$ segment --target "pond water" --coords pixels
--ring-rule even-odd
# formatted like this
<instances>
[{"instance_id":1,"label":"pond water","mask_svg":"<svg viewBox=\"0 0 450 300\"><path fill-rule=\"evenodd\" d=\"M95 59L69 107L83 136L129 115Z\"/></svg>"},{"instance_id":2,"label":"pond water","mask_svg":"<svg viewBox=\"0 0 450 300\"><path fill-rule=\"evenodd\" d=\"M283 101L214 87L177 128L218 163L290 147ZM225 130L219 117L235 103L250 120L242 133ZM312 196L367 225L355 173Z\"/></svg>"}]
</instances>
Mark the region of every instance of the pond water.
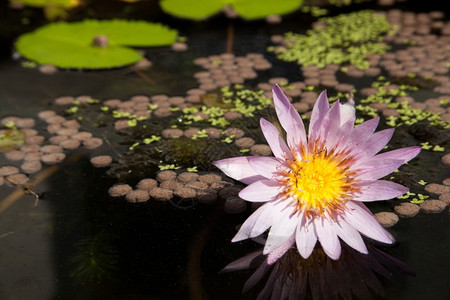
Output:
<instances>
[{"instance_id":1,"label":"pond water","mask_svg":"<svg viewBox=\"0 0 450 300\"><path fill-rule=\"evenodd\" d=\"M263 247L252 240L230 243L239 226L251 213L251 207L236 213L230 213L226 192L218 192L218 200L210 201L177 196L168 201L149 200L141 203L132 203L124 197L111 197L107 191L119 182L135 187L142 178L156 178L160 166L179 165L178 174L196 166L199 176L218 175L232 197L245 186L222 175L210 162L217 159L240 155L248 149L214 139L196 140L182 137L174 142L168 137L147 146L143 139L162 135L163 129L177 127L183 130L190 128L180 110L173 110L162 116L138 122L138 126L117 130L116 119L102 109L106 100L117 99L125 101L134 96L186 96L187 90L200 88L195 74L206 70L192 62L196 59L226 53L231 39L227 38L233 25L232 54L236 57L244 57L251 53L260 53L272 67L254 71L258 75L242 82L245 89L256 89L273 78L285 78L291 83L310 79L297 64L282 61L265 49L272 44L271 37L290 31L304 33L316 19L306 14L297 13L284 17L281 24L269 24L264 21L230 20L220 15L203 22L179 20L155 11L155 3L117 4L102 10L102 0L88 10L76 12L74 18L81 19L86 16L104 18L120 16L123 8L135 6L132 16L163 22L187 37L188 51L176 52L166 47L144 49L153 66L145 71L126 68L96 71L60 70L54 74L43 74L36 68L25 68L20 61L12 59L13 41L20 33L34 29L45 22L37 9L13 12L0 21L2 28L9 28L0 63L0 118L11 116L35 119L34 129L45 138L41 145L50 144L49 122L38 116L40 112L51 110L69 120L77 120L81 125L79 131L86 131L103 140L101 146L64 149L65 158L61 163L43 164L43 169L30 174L27 183L17 184L4 183L0 188L0 299L255 299L264 286L261 282L244 294L242 288L255 269L232 272L220 272L227 264ZM396 238L396 243L390 246L375 244L376 250L366 257L345 249L340 261L326 263L322 252L318 249L301 270L311 279L304 299L335 299L336 289L344 297L349 290L348 299L412 299L447 299L450 290L448 250L450 246L449 211L447 207L438 213L425 213L423 209L414 217L401 219L387 230ZM441 157L450 152L449 130L420 121L416 124L398 126L390 145L392 149L421 144L443 147L443 151L422 150L420 156L403 167L390 178L409 187L411 191L439 199L440 195L427 192L419 181L440 184L449 176L449 165L442 164ZM409 91L416 103L425 103L429 98L450 97L450 92L439 92L434 88L440 83L394 77L386 68L380 67L380 75L355 77L340 71L336 72L337 81L354 86L356 103L367 97L360 92L374 83L398 80L397 84L419 84L419 89ZM235 127L257 144L265 144L258 122L260 115L275 122L274 111L268 105L256 113L257 117L234 120L224 128ZM395 8L402 12L426 13L440 9L431 5L424 12L422 2L398 2L395 7L379 7L370 2L331 10L330 16L365 9L388 11ZM54 100L63 96L83 96L101 101L78 105L58 105ZM393 207L408 200L394 199L368 205L372 212L395 212ZM113 159L113 165L99 168L93 166L90 159L99 155L110 155ZM337 89L319 84L311 90L304 89L303 94L328 88L328 97L337 96ZM11 160L1 153L0 166L21 166L22 160ZM222 104L219 89L212 89L209 101ZM31 25L17 25L22 13L31 16ZM382 118L379 129L387 128L387 112ZM408 47L393 43L392 53ZM441 104L445 115L450 113L448 104ZM78 110L69 114L67 108L78 106ZM357 116L369 119L361 110ZM199 128L210 128L210 124L202 124ZM449 22L447 14L441 22ZM376 79L383 74L387 79Z\"/></svg>"}]
</instances>

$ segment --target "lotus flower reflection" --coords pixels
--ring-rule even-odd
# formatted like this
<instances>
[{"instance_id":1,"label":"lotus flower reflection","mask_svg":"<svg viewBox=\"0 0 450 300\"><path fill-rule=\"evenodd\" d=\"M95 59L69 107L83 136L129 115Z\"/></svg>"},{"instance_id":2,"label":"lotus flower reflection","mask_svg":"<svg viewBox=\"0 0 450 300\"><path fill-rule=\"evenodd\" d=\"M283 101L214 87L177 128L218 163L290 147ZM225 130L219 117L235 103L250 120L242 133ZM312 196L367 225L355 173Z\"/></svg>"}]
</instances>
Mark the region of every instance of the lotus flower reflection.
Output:
<instances>
[{"instance_id":1,"label":"lotus flower reflection","mask_svg":"<svg viewBox=\"0 0 450 300\"><path fill-rule=\"evenodd\" d=\"M263 283L263 287L256 299L260 300L265 299L305 299L324 300L355 299L373 299L374 293L386 298L384 289L379 277L391 280L396 279L394 275L415 275L414 271L410 269L407 265L383 252L368 243L369 255L359 253L359 252L343 244L341 258L337 261L329 258L320 247L316 247L308 259L303 259L294 248L290 248L281 258L271 265L267 264L267 256L263 256L261 250L249 254L227 265L221 272L229 272L256 268L256 271L252 274L244 285L243 292L247 291L259 283Z\"/></svg>"},{"instance_id":2,"label":"lotus flower reflection","mask_svg":"<svg viewBox=\"0 0 450 300\"><path fill-rule=\"evenodd\" d=\"M286 132L286 143L282 138L277 128L262 117L260 123L262 131L275 157L253 156L229 158L213 162L217 167L230 177L249 185L238 194L242 199L253 202L265 202L242 225L239 231L232 240L234 242L259 236L270 228L263 253L268 255L268 263L272 264L295 244L301 256L305 258L309 258L318 240L328 257L338 259L341 252L340 238L348 245L362 253L367 253L367 249L360 234L384 243L393 243L394 239L378 222L362 202L366 202L389 199L403 194L409 189L399 184L379 179L394 171L401 165L415 157L421 151L419 146L403 148L379 154L391 138L394 130L388 129L375 132L379 119L375 118L354 127L355 111L352 101L342 104L338 100L330 107L325 90L320 94L313 108L310 120L308 137L301 117L276 84L273 88L274 105L280 124Z\"/></svg>"}]
</instances>

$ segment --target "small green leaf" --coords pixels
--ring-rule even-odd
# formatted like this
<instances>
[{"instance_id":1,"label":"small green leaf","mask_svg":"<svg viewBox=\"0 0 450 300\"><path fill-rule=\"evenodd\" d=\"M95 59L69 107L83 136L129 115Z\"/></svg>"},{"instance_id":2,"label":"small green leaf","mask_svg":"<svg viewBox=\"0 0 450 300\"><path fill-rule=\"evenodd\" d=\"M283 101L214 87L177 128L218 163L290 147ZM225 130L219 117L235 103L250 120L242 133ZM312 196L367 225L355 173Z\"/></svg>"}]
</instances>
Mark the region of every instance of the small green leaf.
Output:
<instances>
[{"instance_id":1,"label":"small green leaf","mask_svg":"<svg viewBox=\"0 0 450 300\"><path fill-rule=\"evenodd\" d=\"M414 199L410 200L410 203L416 204L420 204L424 202L424 200L422 199L412 198Z\"/></svg>"},{"instance_id":2,"label":"small green leaf","mask_svg":"<svg viewBox=\"0 0 450 300\"><path fill-rule=\"evenodd\" d=\"M195 167L187 168L188 173L189 172L198 172L197 166L193 166Z\"/></svg>"}]
</instances>

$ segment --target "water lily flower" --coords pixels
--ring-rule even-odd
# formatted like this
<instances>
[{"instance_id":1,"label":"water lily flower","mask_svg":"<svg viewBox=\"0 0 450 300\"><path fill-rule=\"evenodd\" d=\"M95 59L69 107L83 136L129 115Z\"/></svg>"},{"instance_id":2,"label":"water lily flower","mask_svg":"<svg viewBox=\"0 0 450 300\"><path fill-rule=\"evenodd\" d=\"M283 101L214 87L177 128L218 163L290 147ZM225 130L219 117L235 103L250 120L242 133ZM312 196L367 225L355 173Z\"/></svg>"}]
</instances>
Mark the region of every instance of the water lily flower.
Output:
<instances>
[{"instance_id":1,"label":"water lily flower","mask_svg":"<svg viewBox=\"0 0 450 300\"><path fill-rule=\"evenodd\" d=\"M360 234L389 245L395 240L378 222L363 202L367 202L390 199L404 194L409 189L395 182L379 180L419 154L420 146L408 147L378 154L390 140L394 132L392 128L375 132L379 119L372 119L354 127L355 111L352 101L342 104L338 100L330 107L325 90L320 94L315 104L310 118L308 136L300 116L279 87L275 85L273 89L274 104L278 119L286 134L286 143L275 126L261 117L260 123L262 131L275 157L259 156L252 156L228 158L213 163L227 175L248 185L238 194L242 199L253 202L265 202L242 225L232 242L258 237L269 229L263 253L268 255L268 264L273 263L295 244L301 256L305 258L309 258L318 240L328 257L338 259L341 252L340 239L348 245L362 253L367 253L367 248Z\"/></svg>"}]
</instances>

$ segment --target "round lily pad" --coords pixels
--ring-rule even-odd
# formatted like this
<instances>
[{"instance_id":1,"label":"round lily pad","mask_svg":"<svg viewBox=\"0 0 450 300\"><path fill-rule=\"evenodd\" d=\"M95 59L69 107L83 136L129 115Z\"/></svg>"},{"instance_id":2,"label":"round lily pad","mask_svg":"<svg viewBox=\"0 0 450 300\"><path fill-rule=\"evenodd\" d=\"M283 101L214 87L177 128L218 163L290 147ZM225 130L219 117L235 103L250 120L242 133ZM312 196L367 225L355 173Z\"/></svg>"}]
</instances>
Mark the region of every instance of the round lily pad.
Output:
<instances>
[{"instance_id":1,"label":"round lily pad","mask_svg":"<svg viewBox=\"0 0 450 300\"><path fill-rule=\"evenodd\" d=\"M225 6L229 5L242 17L249 20L254 19L264 18L270 15L283 15L294 11L300 7L303 1L304 0L286 0L282 1L276 0L267 0L263 1L259 0L210 0L206 1L202 0L162 0L160 4L163 10L168 13L178 17L196 20L201 20L209 17L221 11Z\"/></svg>"},{"instance_id":2,"label":"round lily pad","mask_svg":"<svg viewBox=\"0 0 450 300\"><path fill-rule=\"evenodd\" d=\"M65 22L53 23L42 27L33 32L21 35L16 43L16 50L26 58L42 64L51 64L63 68L83 68L96 69L118 67L134 63L142 59L142 55L137 51L128 47L140 47L165 46L173 44L177 38L177 31L161 24L151 23L143 21L111 20L102 21L94 20L85 20L81 22L69 23Z\"/></svg>"}]
</instances>

